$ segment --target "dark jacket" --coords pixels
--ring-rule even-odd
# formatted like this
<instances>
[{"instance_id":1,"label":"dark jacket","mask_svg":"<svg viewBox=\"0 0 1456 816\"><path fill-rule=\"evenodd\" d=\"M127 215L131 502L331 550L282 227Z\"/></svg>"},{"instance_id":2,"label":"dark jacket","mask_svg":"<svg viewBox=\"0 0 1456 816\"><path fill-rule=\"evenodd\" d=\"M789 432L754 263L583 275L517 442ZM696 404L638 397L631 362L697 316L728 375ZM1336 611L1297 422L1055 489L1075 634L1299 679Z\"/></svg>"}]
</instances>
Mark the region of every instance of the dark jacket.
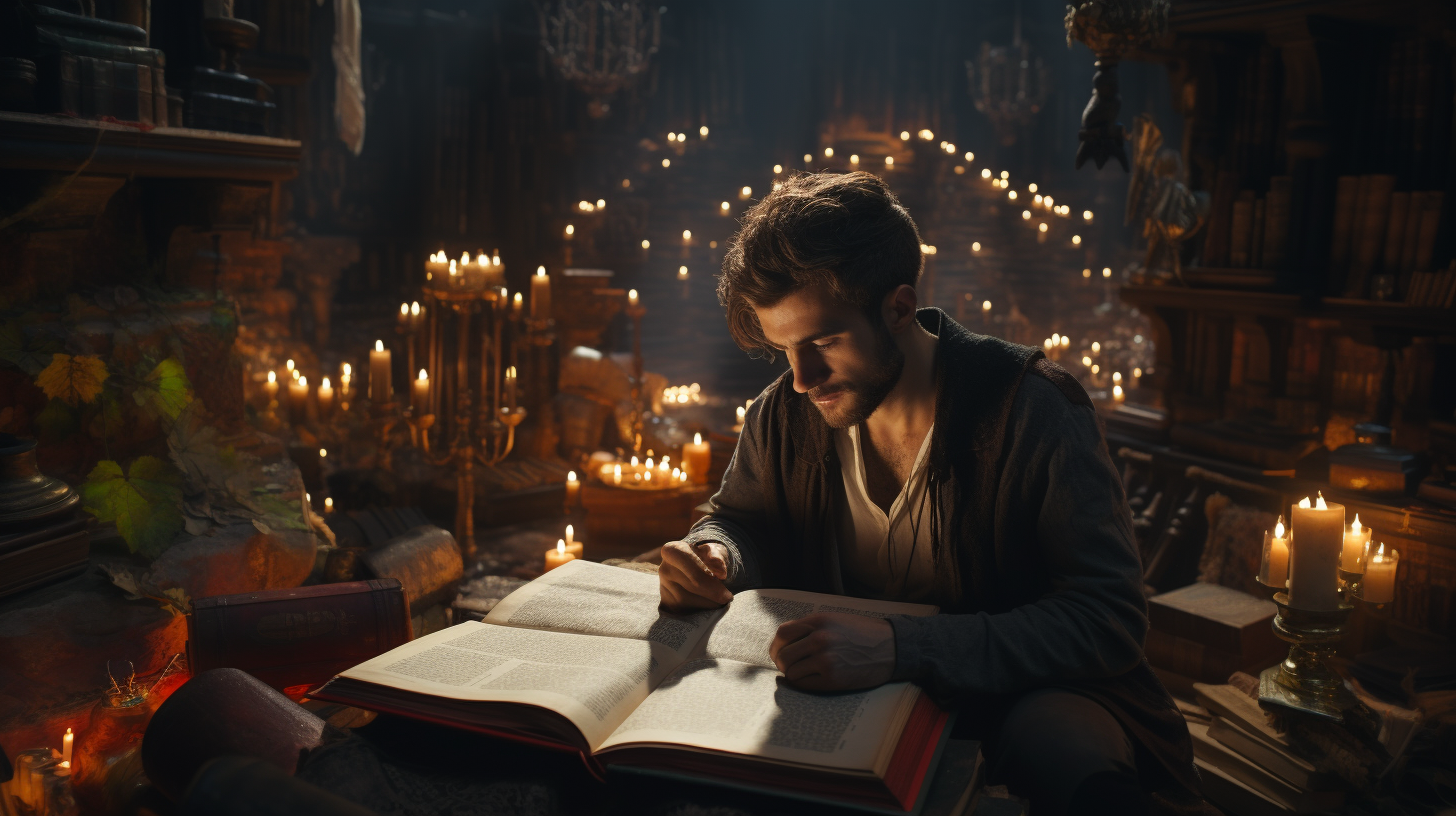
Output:
<instances>
[{"instance_id":1,"label":"dark jacket","mask_svg":"<svg viewBox=\"0 0 1456 816\"><path fill-rule=\"evenodd\" d=\"M1189 791L1199 790L1185 721L1141 654L1147 623L1139 559L1125 497L1089 399L1076 380L1034 349L969 332L938 309L921 309L916 318L938 338L936 367L939 391L930 455L930 488L938 525L935 598L943 613L929 618L892 617L896 646L895 678L916 681L947 707L971 704L979 697L1057 686L1097 699ZM775 586L844 594L835 529L842 477L831 430L806 396L793 391L790 371L768 387L748 411L744 429L708 516L696 523L685 542L720 541L730 552L729 588Z\"/></svg>"}]
</instances>

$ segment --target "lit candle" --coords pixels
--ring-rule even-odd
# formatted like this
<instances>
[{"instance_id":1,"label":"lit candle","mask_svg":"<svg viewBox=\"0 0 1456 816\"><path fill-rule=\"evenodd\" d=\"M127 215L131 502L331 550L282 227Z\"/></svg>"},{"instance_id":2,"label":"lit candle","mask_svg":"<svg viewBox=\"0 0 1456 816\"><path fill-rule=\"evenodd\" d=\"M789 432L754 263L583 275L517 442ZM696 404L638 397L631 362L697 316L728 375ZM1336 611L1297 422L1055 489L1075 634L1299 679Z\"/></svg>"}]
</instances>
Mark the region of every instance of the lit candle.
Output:
<instances>
[{"instance_id":1,"label":"lit candle","mask_svg":"<svg viewBox=\"0 0 1456 816\"><path fill-rule=\"evenodd\" d=\"M440 279L443 284L446 275L448 271L448 263L443 249L431 255L426 263L427 280L432 282L436 279Z\"/></svg>"},{"instance_id":2,"label":"lit candle","mask_svg":"<svg viewBox=\"0 0 1456 816\"><path fill-rule=\"evenodd\" d=\"M622 477L622 467L620 463L613 466L613 485L620 485Z\"/></svg>"},{"instance_id":3,"label":"lit candle","mask_svg":"<svg viewBox=\"0 0 1456 816\"><path fill-rule=\"evenodd\" d=\"M551 298L550 279L547 274L544 266L538 266L536 273L531 279L531 316L536 319L548 319L551 315Z\"/></svg>"},{"instance_id":4,"label":"lit candle","mask_svg":"<svg viewBox=\"0 0 1456 816\"><path fill-rule=\"evenodd\" d=\"M1342 547L1344 512L1343 505L1325 502L1319 495L1313 506L1307 496L1292 511L1292 528L1293 538L1290 556L1289 581L1289 606L1298 609L1312 611L1333 611L1339 608L1337 568Z\"/></svg>"},{"instance_id":5,"label":"lit candle","mask_svg":"<svg viewBox=\"0 0 1456 816\"><path fill-rule=\"evenodd\" d=\"M392 364L391 351L385 348L381 340L376 340L375 348L369 353L370 379L369 384L369 395L371 400L376 403L386 403L392 400L392 387L391 378Z\"/></svg>"},{"instance_id":6,"label":"lit candle","mask_svg":"<svg viewBox=\"0 0 1456 816\"><path fill-rule=\"evenodd\" d=\"M523 295L520 291L513 294L512 303L512 309L513 317L519 319L523 312L523 303L524 305Z\"/></svg>"},{"instance_id":7,"label":"lit candle","mask_svg":"<svg viewBox=\"0 0 1456 816\"><path fill-rule=\"evenodd\" d=\"M568 509L575 507L578 500L581 483L575 471L570 471L567 477L565 489L565 504Z\"/></svg>"},{"instance_id":8,"label":"lit candle","mask_svg":"<svg viewBox=\"0 0 1456 816\"><path fill-rule=\"evenodd\" d=\"M1364 556L1368 544L1371 540L1372 531L1367 527L1362 527L1357 514L1349 529L1344 533L1342 550L1340 560L1340 569L1350 573L1361 573L1365 571Z\"/></svg>"},{"instance_id":9,"label":"lit candle","mask_svg":"<svg viewBox=\"0 0 1456 816\"><path fill-rule=\"evenodd\" d=\"M1114 385L1112 391L1113 400L1117 403L1122 403L1125 398L1123 388L1119 385Z\"/></svg>"},{"instance_id":10,"label":"lit candle","mask_svg":"<svg viewBox=\"0 0 1456 816\"><path fill-rule=\"evenodd\" d=\"M330 497L326 497L324 501L324 507L326 512L333 512L333 499Z\"/></svg>"},{"instance_id":11,"label":"lit candle","mask_svg":"<svg viewBox=\"0 0 1456 816\"><path fill-rule=\"evenodd\" d=\"M332 412L334 392L329 377L324 377L318 390L317 395L319 410L321 415L326 416Z\"/></svg>"},{"instance_id":12,"label":"lit candle","mask_svg":"<svg viewBox=\"0 0 1456 816\"><path fill-rule=\"evenodd\" d=\"M309 392L306 377L300 376L297 380L289 384L289 408L293 422L302 422L306 417L307 396Z\"/></svg>"},{"instance_id":13,"label":"lit candle","mask_svg":"<svg viewBox=\"0 0 1456 816\"><path fill-rule=\"evenodd\" d=\"M583 559L583 542L574 537L574 525L568 524L565 528L565 537L564 542L566 552L570 553L575 559Z\"/></svg>"},{"instance_id":14,"label":"lit candle","mask_svg":"<svg viewBox=\"0 0 1456 816\"><path fill-rule=\"evenodd\" d=\"M400 308L398 319L398 323L401 329L407 328L409 317L409 304L402 302Z\"/></svg>"},{"instance_id":15,"label":"lit candle","mask_svg":"<svg viewBox=\"0 0 1456 816\"><path fill-rule=\"evenodd\" d=\"M567 224L565 228L565 241L572 241L574 235L575 229L573 224Z\"/></svg>"},{"instance_id":16,"label":"lit candle","mask_svg":"<svg viewBox=\"0 0 1456 816\"><path fill-rule=\"evenodd\" d=\"M410 311L409 327L411 331L415 331L419 329L421 320L421 305L416 301L411 304Z\"/></svg>"},{"instance_id":17,"label":"lit candle","mask_svg":"<svg viewBox=\"0 0 1456 816\"><path fill-rule=\"evenodd\" d=\"M292 358L287 359L285 364L286 370L291 373L295 371L295 363ZM296 377L296 373L294 376Z\"/></svg>"},{"instance_id":18,"label":"lit candle","mask_svg":"<svg viewBox=\"0 0 1456 816\"><path fill-rule=\"evenodd\" d=\"M517 409L517 370L515 366L511 366L507 368L505 375L505 383L508 409L513 412Z\"/></svg>"},{"instance_id":19,"label":"lit candle","mask_svg":"<svg viewBox=\"0 0 1456 816\"><path fill-rule=\"evenodd\" d=\"M629 302L629 306L634 307L639 306L639 297L637 289L631 289L628 296Z\"/></svg>"},{"instance_id":20,"label":"lit candle","mask_svg":"<svg viewBox=\"0 0 1456 816\"><path fill-rule=\"evenodd\" d=\"M711 460L711 453L709 444L702 439L701 433L696 433L693 442L684 444L681 460L684 468L693 483L700 484L707 484L709 467Z\"/></svg>"},{"instance_id":21,"label":"lit candle","mask_svg":"<svg viewBox=\"0 0 1456 816\"><path fill-rule=\"evenodd\" d=\"M735 430L741 431L746 419L746 410L742 405L735 408L736 416L736 426Z\"/></svg>"},{"instance_id":22,"label":"lit candle","mask_svg":"<svg viewBox=\"0 0 1456 816\"><path fill-rule=\"evenodd\" d=\"M1367 602L1380 604L1393 602L1399 553L1392 549L1387 554L1383 542L1369 558L1363 580L1361 598Z\"/></svg>"},{"instance_id":23,"label":"lit candle","mask_svg":"<svg viewBox=\"0 0 1456 816\"><path fill-rule=\"evenodd\" d=\"M341 364L341 390L346 398L350 390L350 385L352 377L352 365L346 362Z\"/></svg>"},{"instance_id":24,"label":"lit candle","mask_svg":"<svg viewBox=\"0 0 1456 816\"><path fill-rule=\"evenodd\" d=\"M74 735L71 728L67 728L66 732L63 738L62 760L67 763L71 763L73 751Z\"/></svg>"},{"instance_id":25,"label":"lit candle","mask_svg":"<svg viewBox=\"0 0 1456 816\"><path fill-rule=\"evenodd\" d=\"M1283 589L1287 583L1289 551L1288 542L1285 536L1285 528L1281 515L1272 534L1268 539L1264 554L1259 581L1267 586Z\"/></svg>"},{"instance_id":26,"label":"lit candle","mask_svg":"<svg viewBox=\"0 0 1456 816\"><path fill-rule=\"evenodd\" d=\"M417 379L411 383L411 406L416 419L425 416L428 412L429 386L429 380L426 370L422 368L419 371Z\"/></svg>"},{"instance_id":27,"label":"lit candle","mask_svg":"<svg viewBox=\"0 0 1456 816\"><path fill-rule=\"evenodd\" d=\"M270 402L277 399L279 388L275 371L269 370L267 380L264 385L264 389Z\"/></svg>"},{"instance_id":28,"label":"lit candle","mask_svg":"<svg viewBox=\"0 0 1456 816\"><path fill-rule=\"evenodd\" d=\"M555 549L546 551L545 556L545 564L544 571L548 572L558 567L575 559L575 556L566 549L564 540L559 540Z\"/></svg>"}]
</instances>

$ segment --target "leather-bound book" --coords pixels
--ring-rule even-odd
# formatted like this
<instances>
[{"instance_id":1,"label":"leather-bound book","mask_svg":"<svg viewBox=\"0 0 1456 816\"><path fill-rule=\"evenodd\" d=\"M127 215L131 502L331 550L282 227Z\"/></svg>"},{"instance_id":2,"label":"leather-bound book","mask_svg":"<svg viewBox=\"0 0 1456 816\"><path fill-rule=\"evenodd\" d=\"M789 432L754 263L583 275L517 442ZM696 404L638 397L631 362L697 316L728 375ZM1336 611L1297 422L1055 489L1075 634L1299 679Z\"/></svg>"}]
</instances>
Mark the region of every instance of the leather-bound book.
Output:
<instances>
[{"instance_id":1,"label":"leather-bound book","mask_svg":"<svg viewBox=\"0 0 1456 816\"><path fill-rule=\"evenodd\" d=\"M1352 235L1355 219L1360 180L1358 176L1341 176L1337 179L1336 186L1332 240L1330 251L1330 267L1333 277L1337 280L1342 281L1349 268Z\"/></svg>"},{"instance_id":2,"label":"leather-bound book","mask_svg":"<svg viewBox=\"0 0 1456 816\"><path fill-rule=\"evenodd\" d=\"M392 578L209 597L195 600L189 620L188 656L195 674L214 668L238 668L281 690L323 682L339 672L412 640L409 607L401 582Z\"/></svg>"},{"instance_id":3,"label":"leather-bound book","mask_svg":"<svg viewBox=\"0 0 1456 816\"><path fill-rule=\"evenodd\" d=\"M1250 658L1279 653L1282 648L1271 627L1276 608L1272 602L1232 588L1210 583L1198 582L1149 598L1148 615L1151 628L1226 653Z\"/></svg>"}]
</instances>

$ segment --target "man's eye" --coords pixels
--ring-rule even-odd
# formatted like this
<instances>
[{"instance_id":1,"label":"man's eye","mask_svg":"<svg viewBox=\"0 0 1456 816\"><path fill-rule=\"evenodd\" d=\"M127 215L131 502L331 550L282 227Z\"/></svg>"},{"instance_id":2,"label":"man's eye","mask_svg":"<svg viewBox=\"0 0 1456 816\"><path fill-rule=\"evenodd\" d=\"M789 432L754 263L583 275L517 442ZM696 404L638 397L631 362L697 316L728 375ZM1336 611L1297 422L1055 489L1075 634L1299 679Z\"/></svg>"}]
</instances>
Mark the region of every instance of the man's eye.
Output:
<instances>
[{"instance_id":1,"label":"man's eye","mask_svg":"<svg viewBox=\"0 0 1456 816\"><path fill-rule=\"evenodd\" d=\"M832 340L827 341L813 344L815 348L821 350L829 348L833 346L836 341Z\"/></svg>"}]
</instances>

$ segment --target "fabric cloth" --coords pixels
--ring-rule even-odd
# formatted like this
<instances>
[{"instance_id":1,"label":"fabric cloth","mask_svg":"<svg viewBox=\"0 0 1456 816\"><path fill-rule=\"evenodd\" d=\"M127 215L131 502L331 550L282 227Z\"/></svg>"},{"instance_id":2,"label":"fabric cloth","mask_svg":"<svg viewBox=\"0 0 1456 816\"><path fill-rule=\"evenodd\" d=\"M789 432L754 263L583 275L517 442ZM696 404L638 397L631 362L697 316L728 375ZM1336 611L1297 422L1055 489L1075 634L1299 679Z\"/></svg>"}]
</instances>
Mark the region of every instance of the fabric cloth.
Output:
<instances>
[{"instance_id":1,"label":"fabric cloth","mask_svg":"<svg viewBox=\"0 0 1456 816\"><path fill-rule=\"evenodd\" d=\"M984 694L1020 694L1043 687L1068 689L1100 703L1155 761L1139 768L1153 787L1174 779L1187 793L1199 790L1188 731L1171 698L1145 662L1141 647L1147 626L1140 565L1126 501L1089 399L1073 378L1034 349L971 333L937 309L921 309L916 318L937 340L938 397L928 476L932 500L942 507L943 530L934 537L935 587L931 597L943 613L929 618L893 617L897 679L913 680L948 707L970 706ZM691 543L718 541L729 551L729 588L776 586L843 594L846 588L834 531L841 469L831 430L808 399L794 391L788 373L767 388L748 410L744 429L709 513L683 539Z\"/></svg>"},{"instance_id":2,"label":"fabric cloth","mask_svg":"<svg viewBox=\"0 0 1456 816\"><path fill-rule=\"evenodd\" d=\"M929 506L927 480L930 444L934 431L933 426L922 442L906 482L886 513L869 496L862 445L862 428L856 425L834 431L836 451L841 462L845 463L841 470L844 495L837 533L840 541L845 583L848 593L855 596L911 602L926 602L933 594L934 570L931 555L931 525L926 515Z\"/></svg>"}]
</instances>

